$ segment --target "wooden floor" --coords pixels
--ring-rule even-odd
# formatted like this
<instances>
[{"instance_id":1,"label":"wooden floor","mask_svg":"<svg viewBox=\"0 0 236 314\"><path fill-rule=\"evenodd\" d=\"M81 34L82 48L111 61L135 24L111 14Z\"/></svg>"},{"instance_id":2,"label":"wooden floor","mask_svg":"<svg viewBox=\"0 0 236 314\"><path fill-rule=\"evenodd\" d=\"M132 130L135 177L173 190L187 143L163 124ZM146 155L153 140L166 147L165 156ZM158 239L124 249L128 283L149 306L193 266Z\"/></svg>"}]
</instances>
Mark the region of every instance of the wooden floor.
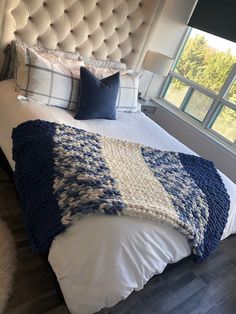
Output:
<instances>
[{"instance_id":1,"label":"wooden floor","mask_svg":"<svg viewBox=\"0 0 236 314\"><path fill-rule=\"evenodd\" d=\"M205 262L201 264L194 264L189 257L177 264L168 266L163 274L154 277L145 287L142 291L133 293L128 299L119 303L110 310L103 309L99 314L160 314L164 313L173 314L207 314L236 314L236 236L231 236L230 238L222 242L218 250ZM6 310L4 314L68 314L65 306L61 305L55 289L53 274L44 260L41 256L32 254L28 246L25 232L21 221L20 208L18 204L14 187L9 178L0 167L0 216L4 218L12 231L16 241L18 260L18 264L13 293Z\"/></svg>"}]
</instances>

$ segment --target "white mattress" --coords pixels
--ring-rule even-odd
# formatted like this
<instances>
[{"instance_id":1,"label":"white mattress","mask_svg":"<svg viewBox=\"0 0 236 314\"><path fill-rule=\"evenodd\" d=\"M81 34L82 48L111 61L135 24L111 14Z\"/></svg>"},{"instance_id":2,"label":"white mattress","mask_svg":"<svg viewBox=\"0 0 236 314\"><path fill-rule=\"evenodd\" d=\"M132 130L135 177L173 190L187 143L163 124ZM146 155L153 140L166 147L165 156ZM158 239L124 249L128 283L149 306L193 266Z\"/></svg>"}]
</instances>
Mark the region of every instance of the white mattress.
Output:
<instances>
[{"instance_id":1,"label":"white mattress","mask_svg":"<svg viewBox=\"0 0 236 314\"><path fill-rule=\"evenodd\" d=\"M190 248L185 237L177 231L164 224L127 217L90 216L82 219L76 223L64 233L55 238L50 249L49 260L56 274L69 309L73 314L88 313L93 313L104 307L110 307L126 297L134 290L140 290L153 275L161 273L168 263L174 263L190 254ZM14 170L14 164L11 157L12 144L11 139L12 128L24 121L35 119L40 119L62 123L106 135L137 142L164 150L178 151L186 153L194 153L141 113L118 113L117 121L101 120L78 121L73 119L72 113L58 108L31 103L22 103L16 99L13 81L0 82L0 145ZM236 185L220 172L231 199L231 206L228 221L222 239L236 232Z\"/></svg>"}]
</instances>

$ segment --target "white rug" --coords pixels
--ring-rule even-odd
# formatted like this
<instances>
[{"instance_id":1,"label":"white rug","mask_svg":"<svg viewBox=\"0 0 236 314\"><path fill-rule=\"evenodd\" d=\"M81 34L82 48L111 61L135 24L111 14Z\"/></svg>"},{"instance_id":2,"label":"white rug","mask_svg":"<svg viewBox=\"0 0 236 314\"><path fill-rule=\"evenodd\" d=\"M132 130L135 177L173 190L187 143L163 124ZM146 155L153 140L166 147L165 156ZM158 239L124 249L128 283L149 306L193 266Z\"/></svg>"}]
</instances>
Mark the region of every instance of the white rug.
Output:
<instances>
[{"instance_id":1,"label":"white rug","mask_svg":"<svg viewBox=\"0 0 236 314\"><path fill-rule=\"evenodd\" d=\"M12 291L13 277L15 272L16 256L16 251L15 246L14 239L9 229L4 221L0 217L0 314L3 313L5 307L9 297Z\"/></svg>"}]
</instances>

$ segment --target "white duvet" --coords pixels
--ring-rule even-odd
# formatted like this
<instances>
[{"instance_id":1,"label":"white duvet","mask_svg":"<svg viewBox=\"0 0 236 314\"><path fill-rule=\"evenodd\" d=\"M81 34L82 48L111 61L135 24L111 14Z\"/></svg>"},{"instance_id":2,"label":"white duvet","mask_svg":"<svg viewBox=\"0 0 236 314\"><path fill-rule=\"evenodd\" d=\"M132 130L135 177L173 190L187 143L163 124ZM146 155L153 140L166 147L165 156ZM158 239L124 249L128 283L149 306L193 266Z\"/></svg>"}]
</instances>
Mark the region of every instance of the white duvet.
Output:
<instances>
[{"instance_id":1,"label":"white duvet","mask_svg":"<svg viewBox=\"0 0 236 314\"><path fill-rule=\"evenodd\" d=\"M104 307L110 307L126 297L134 290L140 290L153 275L161 273L168 263L174 263L190 254L190 248L186 239L181 233L164 224L127 217L90 216L80 220L65 232L55 238L50 249L49 261L56 274L67 305L72 314L91 313L98 311ZM13 81L0 82L0 145L14 170L14 163L11 157L12 144L11 139L12 128L24 121L35 119L40 119L62 123L105 135L137 142L163 150L179 151L186 153L194 153L141 113L118 113L117 121L101 120L79 121L73 119L72 113L58 108L31 103L22 103L16 99ZM228 221L222 239L236 232L236 185L220 172L231 199L231 206Z\"/></svg>"}]
</instances>

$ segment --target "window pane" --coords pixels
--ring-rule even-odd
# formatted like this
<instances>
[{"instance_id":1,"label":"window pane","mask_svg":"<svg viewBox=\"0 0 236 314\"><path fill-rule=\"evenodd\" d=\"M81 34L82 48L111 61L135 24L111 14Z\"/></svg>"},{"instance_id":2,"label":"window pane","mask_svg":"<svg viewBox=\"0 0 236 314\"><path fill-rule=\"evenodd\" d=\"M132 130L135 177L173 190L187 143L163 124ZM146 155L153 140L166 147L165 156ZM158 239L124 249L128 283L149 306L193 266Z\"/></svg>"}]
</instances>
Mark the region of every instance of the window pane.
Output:
<instances>
[{"instance_id":1,"label":"window pane","mask_svg":"<svg viewBox=\"0 0 236 314\"><path fill-rule=\"evenodd\" d=\"M236 139L236 110L234 110L226 106L223 106L221 110L211 128L218 133L222 135L222 136L226 138L230 141L234 143L234 142Z\"/></svg>"},{"instance_id":2,"label":"window pane","mask_svg":"<svg viewBox=\"0 0 236 314\"><path fill-rule=\"evenodd\" d=\"M236 43L224 39L210 34L193 28L175 68L175 72L176 72L183 76L216 93L218 93L222 87L234 64L236 63Z\"/></svg>"},{"instance_id":3,"label":"window pane","mask_svg":"<svg viewBox=\"0 0 236 314\"><path fill-rule=\"evenodd\" d=\"M226 99L235 104L236 104L236 79L235 79L228 92L226 96Z\"/></svg>"},{"instance_id":4,"label":"window pane","mask_svg":"<svg viewBox=\"0 0 236 314\"><path fill-rule=\"evenodd\" d=\"M188 86L182 82L174 78L172 78L166 93L164 97L165 99L174 105L179 108L180 107L187 92L188 88Z\"/></svg>"},{"instance_id":5,"label":"window pane","mask_svg":"<svg viewBox=\"0 0 236 314\"><path fill-rule=\"evenodd\" d=\"M187 104L184 111L201 122L202 122L211 106L213 99L195 90L192 94L192 95Z\"/></svg>"}]
</instances>

